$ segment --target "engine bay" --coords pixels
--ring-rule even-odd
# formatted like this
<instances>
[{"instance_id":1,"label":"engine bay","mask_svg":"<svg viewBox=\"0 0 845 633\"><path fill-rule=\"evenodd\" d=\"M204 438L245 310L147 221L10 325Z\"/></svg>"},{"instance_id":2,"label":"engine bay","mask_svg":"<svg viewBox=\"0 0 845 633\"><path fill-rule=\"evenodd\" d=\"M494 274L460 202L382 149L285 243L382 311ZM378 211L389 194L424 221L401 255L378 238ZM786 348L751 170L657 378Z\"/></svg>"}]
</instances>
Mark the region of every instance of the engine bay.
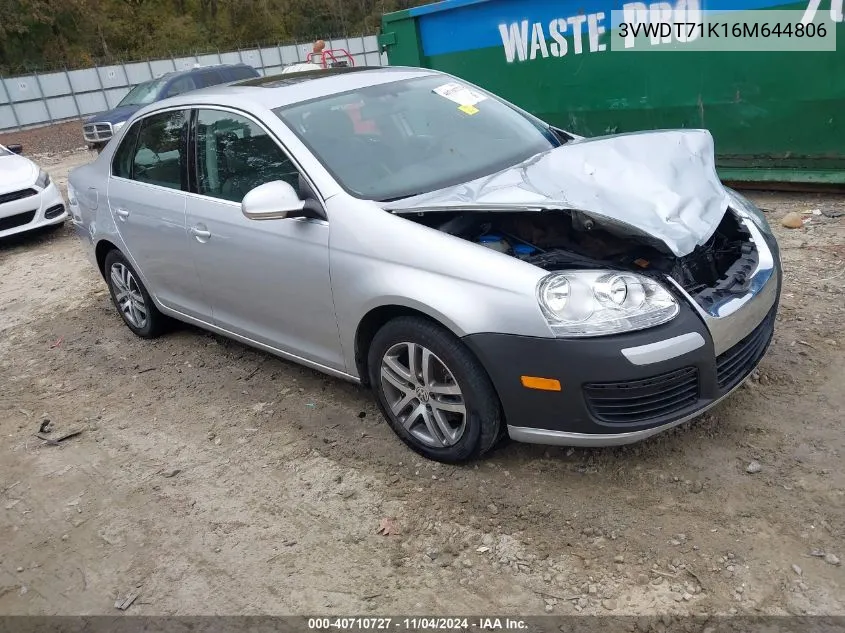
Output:
<instances>
[{"instance_id":1,"label":"engine bay","mask_svg":"<svg viewBox=\"0 0 845 633\"><path fill-rule=\"evenodd\" d=\"M474 212L458 211L425 213L404 216L414 221L520 259L549 271L576 268L615 268L656 277L669 276L702 304L713 303L713 292L724 292L745 284L747 277L756 265L757 255L750 233L732 211L727 212L711 238L686 256L678 257L662 249L643 235L621 235L622 231L611 232L599 227L586 215L569 211L521 212Z\"/></svg>"}]
</instances>

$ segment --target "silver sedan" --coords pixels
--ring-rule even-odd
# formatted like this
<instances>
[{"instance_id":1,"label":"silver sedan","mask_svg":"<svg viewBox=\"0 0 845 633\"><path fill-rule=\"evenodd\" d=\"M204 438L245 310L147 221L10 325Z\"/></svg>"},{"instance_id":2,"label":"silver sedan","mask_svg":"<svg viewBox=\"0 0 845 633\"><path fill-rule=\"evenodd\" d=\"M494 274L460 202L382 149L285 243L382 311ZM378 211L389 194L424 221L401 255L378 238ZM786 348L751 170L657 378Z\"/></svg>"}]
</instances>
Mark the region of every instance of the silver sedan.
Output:
<instances>
[{"instance_id":1,"label":"silver sedan","mask_svg":"<svg viewBox=\"0 0 845 633\"><path fill-rule=\"evenodd\" d=\"M126 325L141 338L161 335L170 318L191 323L326 373L370 385L389 424L411 448L432 459L457 463L486 453L503 437L534 443L599 446L634 442L686 421L725 397L752 372L771 342L781 278L777 246L761 213L748 200L723 186L716 176L712 137L704 130L662 131L586 139L550 125L478 87L441 73L411 68L355 68L262 78L187 94L141 109L93 162L70 174L69 199L73 220Z\"/></svg>"}]
</instances>

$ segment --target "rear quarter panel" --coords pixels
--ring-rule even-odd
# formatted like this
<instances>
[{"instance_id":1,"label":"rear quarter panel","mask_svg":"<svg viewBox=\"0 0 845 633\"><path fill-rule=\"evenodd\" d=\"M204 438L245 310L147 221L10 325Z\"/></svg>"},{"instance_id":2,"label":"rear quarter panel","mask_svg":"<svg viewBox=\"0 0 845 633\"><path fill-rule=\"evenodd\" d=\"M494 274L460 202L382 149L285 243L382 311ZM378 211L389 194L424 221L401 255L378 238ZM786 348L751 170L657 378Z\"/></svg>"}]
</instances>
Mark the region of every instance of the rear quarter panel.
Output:
<instances>
[{"instance_id":1,"label":"rear quarter panel","mask_svg":"<svg viewBox=\"0 0 845 633\"><path fill-rule=\"evenodd\" d=\"M113 147L112 143L93 162L70 171L68 182L75 194L77 204L71 207L72 220L80 237L89 251L89 258L96 265L94 254L98 243L105 240L113 244L129 257L128 252L116 229L113 217L111 213L108 198L109 169Z\"/></svg>"}]
</instances>

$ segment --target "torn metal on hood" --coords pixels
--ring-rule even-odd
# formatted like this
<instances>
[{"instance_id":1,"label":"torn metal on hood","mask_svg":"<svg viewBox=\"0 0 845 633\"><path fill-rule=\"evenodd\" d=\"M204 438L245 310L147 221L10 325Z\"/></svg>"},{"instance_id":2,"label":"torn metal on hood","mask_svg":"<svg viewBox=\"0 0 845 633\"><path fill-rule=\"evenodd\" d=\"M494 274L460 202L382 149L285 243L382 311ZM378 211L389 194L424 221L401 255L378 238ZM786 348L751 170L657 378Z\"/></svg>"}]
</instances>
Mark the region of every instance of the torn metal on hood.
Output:
<instances>
[{"instance_id":1,"label":"torn metal on hood","mask_svg":"<svg viewBox=\"0 0 845 633\"><path fill-rule=\"evenodd\" d=\"M608 231L629 230L655 238L678 257L686 256L713 236L728 207L728 194L716 173L713 138L707 130L675 130L634 133L588 139L577 139L498 173L455 186L389 203L385 208L396 213L429 211L566 210L583 212Z\"/></svg>"}]
</instances>

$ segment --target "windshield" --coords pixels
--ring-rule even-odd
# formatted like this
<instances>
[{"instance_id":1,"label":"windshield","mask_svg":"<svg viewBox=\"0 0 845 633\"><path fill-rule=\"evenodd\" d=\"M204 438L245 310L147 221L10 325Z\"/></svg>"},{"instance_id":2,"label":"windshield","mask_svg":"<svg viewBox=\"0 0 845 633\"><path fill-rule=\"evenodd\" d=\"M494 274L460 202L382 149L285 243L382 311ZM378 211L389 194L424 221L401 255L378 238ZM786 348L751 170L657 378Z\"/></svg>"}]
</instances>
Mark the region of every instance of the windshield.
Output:
<instances>
[{"instance_id":1,"label":"windshield","mask_svg":"<svg viewBox=\"0 0 845 633\"><path fill-rule=\"evenodd\" d=\"M14 154L11 151L4 147L5 146L0 145L0 156L10 155Z\"/></svg>"},{"instance_id":2,"label":"windshield","mask_svg":"<svg viewBox=\"0 0 845 633\"><path fill-rule=\"evenodd\" d=\"M550 132L498 99L482 94L455 80L437 75L373 86L277 109L276 114L296 133L346 190L358 197L382 201L394 200L451 186L503 170L560 144Z\"/></svg>"},{"instance_id":3,"label":"windshield","mask_svg":"<svg viewBox=\"0 0 845 633\"><path fill-rule=\"evenodd\" d=\"M166 79L163 77L158 79L140 84L136 86L118 103L117 107L132 105L146 105L154 102L160 90Z\"/></svg>"}]
</instances>

